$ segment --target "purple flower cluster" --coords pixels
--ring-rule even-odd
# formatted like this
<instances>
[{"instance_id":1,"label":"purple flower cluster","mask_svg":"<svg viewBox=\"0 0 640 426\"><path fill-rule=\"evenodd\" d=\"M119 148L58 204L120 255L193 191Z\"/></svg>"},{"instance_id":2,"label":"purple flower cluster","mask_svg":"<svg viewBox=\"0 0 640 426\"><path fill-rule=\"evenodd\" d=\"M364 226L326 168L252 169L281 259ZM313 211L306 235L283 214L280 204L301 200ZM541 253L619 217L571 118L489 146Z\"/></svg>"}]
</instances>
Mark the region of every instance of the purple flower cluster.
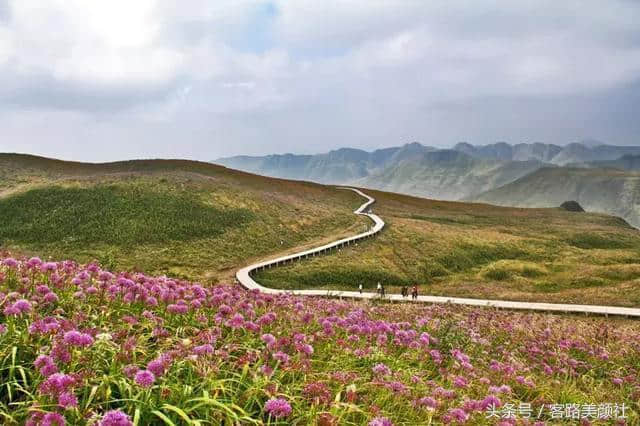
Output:
<instances>
[{"instance_id":1,"label":"purple flower cluster","mask_svg":"<svg viewBox=\"0 0 640 426\"><path fill-rule=\"evenodd\" d=\"M98 424L100 426L133 426L133 423L128 415L119 410L113 410L106 412Z\"/></svg>"},{"instance_id":2,"label":"purple flower cluster","mask_svg":"<svg viewBox=\"0 0 640 426\"><path fill-rule=\"evenodd\" d=\"M323 411L317 422L337 424L348 406L356 424L415 424L430 415L434 424L482 424L485 410L525 402L524 396L544 395L547 400L573 391L595 398L605 393L621 400L640 398L640 374L630 360L640 351L640 326L630 322L613 323L605 319L582 319L451 306L371 304L331 299L264 294L226 285L207 286L166 277L150 277L140 273L111 273L92 263L83 267L73 262L48 262L0 257L0 353L10 353L16 344L32 379L26 382L30 402L21 403L25 408L21 422L34 425L76 423L80 413L101 426L131 426L131 402L122 402L121 410L104 411L119 405L99 390L88 399L92 389L101 389L105 377L133 385L124 387L133 393L178 406L186 402L175 389L188 385L196 395L203 391L210 378L238 381L238 371L257 383L263 382L267 400L260 410L254 399L245 408L251 416L291 423L311 423L310 413ZM226 398L243 402L247 396L235 393L246 386L225 386ZM604 377L595 393L580 377ZM155 419L143 403L137 406L144 420ZM203 407L197 415L209 416Z\"/></svg>"},{"instance_id":3,"label":"purple flower cluster","mask_svg":"<svg viewBox=\"0 0 640 426\"><path fill-rule=\"evenodd\" d=\"M92 336L86 333L82 333L76 330L72 330L66 332L63 337L64 342L69 345L82 347L86 347L91 345L95 342Z\"/></svg>"},{"instance_id":4,"label":"purple flower cluster","mask_svg":"<svg viewBox=\"0 0 640 426\"><path fill-rule=\"evenodd\" d=\"M282 398L272 398L265 403L264 408L265 412L270 416L277 418L284 418L289 416L292 412L292 407L286 399Z\"/></svg>"},{"instance_id":5,"label":"purple flower cluster","mask_svg":"<svg viewBox=\"0 0 640 426\"><path fill-rule=\"evenodd\" d=\"M134 379L136 383L140 386L144 388L148 388L152 386L155 381L155 375L151 371L147 370L139 370L135 375Z\"/></svg>"}]
</instances>

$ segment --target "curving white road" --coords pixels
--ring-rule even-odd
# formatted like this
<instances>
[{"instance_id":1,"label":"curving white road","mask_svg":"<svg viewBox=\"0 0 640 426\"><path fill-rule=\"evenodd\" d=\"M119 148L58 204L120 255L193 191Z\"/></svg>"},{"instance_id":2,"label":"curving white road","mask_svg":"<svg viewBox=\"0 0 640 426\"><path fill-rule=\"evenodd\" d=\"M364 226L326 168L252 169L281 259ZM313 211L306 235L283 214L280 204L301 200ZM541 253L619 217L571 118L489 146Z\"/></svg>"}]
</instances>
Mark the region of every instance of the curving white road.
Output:
<instances>
[{"instance_id":1,"label":"curving white road","mask_svg":"<svg viewBox=\"0 0 640 426\"><path fill-rule=\"evenodd\" d=\"M334 249L343 247L373 236L380 232L386 223L378 216L371 212L370 207L376 200L356 188L344 188L338 189L351 190L368 200L353 212L357 214L366 216L373 221L373 227L363 233L336 241L322 246L285 256L253 264L241 269L236 273L236 277L240 284L246 288L272 294L284 293L308 296L317 296L362 299L372 299L379 298L379 294L368 292L346 291L306 290L287 290L275 289L262 286L251 277L254 272L270 268L326 253ZM626 316L631 317L640 317L640 309L610 306L543 303L480 299L423 295L418 297L417 302L434 303L445 303L519 310L528 310L552 312ZM404 298L398 294L386 295L385 300L396 301L410 301L410 298Z\"/></svg>"}]
</instances>

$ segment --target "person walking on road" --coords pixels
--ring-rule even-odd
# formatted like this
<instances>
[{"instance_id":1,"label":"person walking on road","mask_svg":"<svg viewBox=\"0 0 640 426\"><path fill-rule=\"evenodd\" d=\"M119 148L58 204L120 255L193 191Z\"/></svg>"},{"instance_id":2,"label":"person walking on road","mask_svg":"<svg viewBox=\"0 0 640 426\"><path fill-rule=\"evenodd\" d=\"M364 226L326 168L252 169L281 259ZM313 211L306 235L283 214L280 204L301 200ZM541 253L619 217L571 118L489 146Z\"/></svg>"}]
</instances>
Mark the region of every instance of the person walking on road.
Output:
<instances>
[{"instance_id":1,"label":"person walking on road","mask_svg":"<svg viewBox=\"0 0 640 426\"><path fill-rule=\"evenodd\" d=\"M379 281L377 284L377 285L376 289L378 294L381 295L382 295L382 287Z\"/></svg>"},{"instance_id":2,"label":"person walking on road","mask_svg":"<svg viewBox=\"0 0 640 426\"><path fill-rule=\"evenodd\" d=\"M384 298L385 296L385 289L384 285L381 285L381 297Z\"/></svg>"},{"instance_id":3,"label":"person walking on road","mask_svg":"<svg viewBox=\"0 0 640 426\"><path fill-rule=\"evenodd\" d=\"M418 296L418 289L417 285L414 284L412 288L412 298L413 300L417 300Z\"/></svg>"},{"instance_id":4,"label":"person walking on road","mask_svg":"<svg viewBox=\"0 0 640 426\"><path fill-rule=\"evenodd\" d=\"M401 294L403 298L406 298L408 295L408 290L406 286L407 285L403 285L401 290Z\"/></svg>"},{"instance_id":5,"label":"person walking on road","mask_svg":"<svg viewBox=\"0 0 640 426\"><path fill-rule=\"evenodd\" d=\"M359 284L358 289L359 289L359 293L362 294L363 289L363 285L361 284Z\"/></svg>"}]
</instances>

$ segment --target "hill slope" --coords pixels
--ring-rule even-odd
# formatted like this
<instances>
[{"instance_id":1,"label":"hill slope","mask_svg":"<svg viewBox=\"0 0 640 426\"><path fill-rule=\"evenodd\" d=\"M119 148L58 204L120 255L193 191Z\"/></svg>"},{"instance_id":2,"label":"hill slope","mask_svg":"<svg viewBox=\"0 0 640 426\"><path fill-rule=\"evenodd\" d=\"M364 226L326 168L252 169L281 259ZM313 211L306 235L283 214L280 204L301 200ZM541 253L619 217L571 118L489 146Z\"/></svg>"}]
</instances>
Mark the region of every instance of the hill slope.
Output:
<instances>
[{"instance_id":1,"label":"hill slope","mask_svg":"<svg viewBox=\"0 0 640 426\"><path fill-rule=\"evenodd\" d=\"M588 211L601 212L625 218L630 223L636 227L640 226L640 174L609 169L561 168L544 168L504 186L491 190L472 198L478 201L501 205L528 207L545 207L558 206L563 202L569 200L575 200Z\"/></svg>"},{"instance_id":2,"label":"hill slope","mask_svg":"<svg viewBox=\"0 0 640 426\"><path fill-rule=\"evenodd\" d=\"M217 281L230 280L236 269L256 260L294 251L362 231L368 225L351 213L363 201L356 194L316 184L262 177L204 163L186 161L150 160L103 164L69 163L35 157L0 155L0 171L13 170L0 180L6 194L0 198L0 211L5 220L0 226L0 247L28 255L70 257L84 262L96 258L109 266ZM433 294L496 298L632 305L640 304L640 262L640 234L619 218L589 213L572 213L558 209L514 209L481 204L436 201L397 194L368 190L377 200L374 209L388 224L380 236L340 252L264 273L265 284L281 287L353 288L360 283L372 289L379 280L389 285L419 282L423 291Z\"/></svg>"},{"instance_id":3,"label":"hill slope","mask_svg":"<svg viewBox=\"0 0 640 426\"><path fill-rule=\"evenodd\" d=\"M97 259L114 267L143 270L152 273L166 273L198 279L229 279L237 268L249 259L307 244L330 235L353 233L362 222L350 213L361 201L355 194L316 184L260 177L207 163L177 160L145 160L98 164L76 163L15 154L0 154L0 198L0 247L27 254L73 258L82 261Z\"/></svg>"},{"instance_id":4,"label":"hill slope","mask_svg":"<svg viewBox=\"0 0 640 426\"><path fill-rule=\"evenodd\" d=\"M500 207L483 204L437 201L369 190L368 194L377 199L374 209L388 224L379 236L355 246L343 249L335 255L315 258L295 264L260 272L256 278L262 285L283 288L355 289L360 284L373 292L377 282L385 283L389 292L399 293L399 286L419 284L421 294L514 300L640 306L640 233L621 219L599 214L569 212L560 208L546 209L527 209Z\"/></svg>"}]
</instances>

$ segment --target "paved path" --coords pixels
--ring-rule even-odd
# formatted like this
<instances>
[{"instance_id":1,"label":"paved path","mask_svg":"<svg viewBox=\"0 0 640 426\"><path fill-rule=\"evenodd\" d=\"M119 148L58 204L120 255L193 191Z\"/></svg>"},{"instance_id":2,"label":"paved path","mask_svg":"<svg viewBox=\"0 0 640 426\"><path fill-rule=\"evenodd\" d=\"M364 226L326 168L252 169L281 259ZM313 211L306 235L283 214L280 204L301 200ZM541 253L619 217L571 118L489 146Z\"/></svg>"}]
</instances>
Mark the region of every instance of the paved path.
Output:
<instances>
[{"instance_id":1,"label":"paved path","mask_svg":"<svg viewBox=\"0 0 640 426\"><path fill-rule=\"evenodd\" d=\"M353 213L366 216L373 221L373 226L366 232L321 246L293 254L253 264L241 269L235 275L241 285L248 289L256 289L269 294L290 293L307 296L317 296L362 299L375 299L380 297L375 293L351 291L303 290L283 290L264 287L255 281L252 276L254 272L290 263L307 258L323 254L373 236L380 232L385 225L384 221L378 216L371 212L370 207L376 200L356 188L340 188L353 191L368 200ZM640 309L608 306L521 302L513 301L478 299L424 295L418 297L418 302L435 303L446 303L520 310L530 310L551 312L597 314L602 315L617 315L633 317L640 317ZM399 294L386 295L385 300L396 301L410 301L410 297L404 298Z\"/></svg>"}]
</instances>

